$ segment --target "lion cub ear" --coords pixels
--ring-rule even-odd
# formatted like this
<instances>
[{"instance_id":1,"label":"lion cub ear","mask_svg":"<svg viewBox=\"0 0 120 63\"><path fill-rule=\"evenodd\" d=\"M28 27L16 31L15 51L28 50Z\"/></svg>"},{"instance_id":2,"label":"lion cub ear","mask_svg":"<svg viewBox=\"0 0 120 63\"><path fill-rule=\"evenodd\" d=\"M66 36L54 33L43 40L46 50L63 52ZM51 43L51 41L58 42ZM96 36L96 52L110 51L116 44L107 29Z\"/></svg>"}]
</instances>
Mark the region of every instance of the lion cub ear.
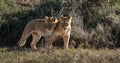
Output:
<instances>
[{"instance_id":1,"label":"lion cub ear","mask_svg":"<svg viewBox=\"0 0 120 63\"><path fill-rule=\"evenodd\" d=\"M62 14L60 17L61 19L64 18Z\"/></svg>"},{"instance_id":2,"label":"lion cub ear","mask_svg":"<svg viewBox=\"0 0 120 63\"><path fill-rule=\"evenodd\" d=\"M68 20L69 18L71 21L72 17L73 16L68 16Z\"/></svg>"},{"instance_id":3,"label":"lion cub ear","mask_svg":"<svg viewBox=\"0 0 120 63\"><path fill-rule=\"evenodd\" d=\"M49 17L47 16L45 16L45 23L49 23L48 22Z\"/></svg>"},{"instance_id":4,"label":"lion cub ear","mask_svg":"<svg viewBox=\"0 0 120 63\"><path fill-rule=\"evenodd\" d=\"M45 16L45 19L49 19L49 17L47 16Z\"/></svg>"},{"instance_id":5,"label":"lion cub ear","mask_svg":"<svg viewBox=\"0 0 120 63\"><path fill-rule=\"evenodd\" d=\"M58 21L56 17L53 17L54 24L55 23L59 22Z\"/></svg>"}]
</instances>

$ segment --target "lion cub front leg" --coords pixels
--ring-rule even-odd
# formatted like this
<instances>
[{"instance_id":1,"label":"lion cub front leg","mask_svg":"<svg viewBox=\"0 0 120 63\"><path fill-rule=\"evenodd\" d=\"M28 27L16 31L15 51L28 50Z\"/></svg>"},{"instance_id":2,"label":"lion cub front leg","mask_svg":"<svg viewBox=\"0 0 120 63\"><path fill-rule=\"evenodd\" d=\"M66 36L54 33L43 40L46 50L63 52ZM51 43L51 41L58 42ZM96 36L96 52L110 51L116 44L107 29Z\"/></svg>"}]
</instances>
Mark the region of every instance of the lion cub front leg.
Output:
<instances>
[{"instance_id":1,"label":"lion cub front leg","mask_svg":"<svg viewBox=\"0 0 120 63\"><path fill-rule=\"evenodd\" d=\"M69 41L70 35L64 35L62 36L64 43L64 49L68 49Z\"/></svg>"},{"instance_id":2,"label":"lion cub front leg","mask_svg":"<svg viewBox=\"0 0 120 63\"><path fill-rule=\"evenodd\" d=\"M45 44L46 42L45 47L51 49L52 47L52 43L58 38L55 36L50 36L46 38L46 40Z\"/></svg>"},{"instance_id":3,"label":"lion cub front leg","mask_svg":"<svg viewBox=\"0 0 120 63\"><path fill-rule=\"evenodd\" d=\"M30 44L30 45L33 50L36 50L37 49L36 45L41 37L41 35L40 37L37 33L33 33L32 36L32 40Z\"/></svg>"}]
</instances>

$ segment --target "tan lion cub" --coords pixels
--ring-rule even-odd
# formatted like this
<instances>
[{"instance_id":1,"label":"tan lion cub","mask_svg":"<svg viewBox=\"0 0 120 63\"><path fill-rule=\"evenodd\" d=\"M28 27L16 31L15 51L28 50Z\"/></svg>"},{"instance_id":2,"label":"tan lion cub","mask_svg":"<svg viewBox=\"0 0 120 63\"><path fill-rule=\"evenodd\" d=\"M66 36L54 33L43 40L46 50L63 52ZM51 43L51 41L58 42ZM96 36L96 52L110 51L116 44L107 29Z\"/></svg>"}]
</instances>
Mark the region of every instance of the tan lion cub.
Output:
<instances>
[{"instance_id":1,"label":"tan lion cub","mask_svg":"<svg viewBox=\"0 0 120 63\"><path fill-rule=\"evenodd\" d=\"M51 35L49 35L49 36L46 40L46 47L50 46L48 47L51 48L52 46L52 44L59 36L63 38L64 44L64 49L68 49L69 40L70 36L71 28L71 23L72 17L71 16L65 17L61 16L61 17L58 23L57 24L57 25Z\"/></svg>"},{"instance_id":2,"label":"tan lion cub","mask_svg":"<svg viewBox=\"0 0 120 63\"><path fill-rule=\"evenodd\" d=\"M41 37L42 36L46 36L52 33L52 32L56 26L56 24L58 21L56 17L49 17L45 16L45 19L39 19L31 20L31 21L27 23L25 27L21 38L19 42L18 43L19 46L21 47L25 45L27 37L28 38L31 34L32 36L32 43L31 41L30 45L32 49L37 49L36 46L37 43Z\"/></svg>"}]
</instances>

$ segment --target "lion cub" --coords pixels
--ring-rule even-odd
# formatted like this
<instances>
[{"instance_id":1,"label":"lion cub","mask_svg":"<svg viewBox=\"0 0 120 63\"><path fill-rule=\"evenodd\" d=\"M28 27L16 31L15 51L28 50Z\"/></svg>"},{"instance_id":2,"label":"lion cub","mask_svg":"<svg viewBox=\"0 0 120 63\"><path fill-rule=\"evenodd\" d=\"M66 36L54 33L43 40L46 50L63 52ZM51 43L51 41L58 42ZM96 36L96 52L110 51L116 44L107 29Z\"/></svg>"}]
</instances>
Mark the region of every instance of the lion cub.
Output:
<instances>
[{"instance_id":1,"label":"lion cub","mask_svg":"<svg viewBox=\"0 0 120 63\"><path fill-rule=\"evenodd\" d=\"M25 28L24 29L22 36L19 42L18 43L19 46L21 47L25 45L27 37L28 38L31 34L32 36L32 43L31 41L30 45L32 49L37 49L36 46L37 43L41 37L42 36L46 37L47 35L51 34L54 29L56 26L56 24L58 21L56 17L49 17L45 16L45 19L38 19L32 20L26 24Z\"/></svg>"},{"instance_id":2,"label":"lion cub","mask_svg":"<svg viewBox=\"0 0 120 63\"><path fill-rule=\"evenodd\" d=\"M46 39L46 47L50 48L52 47L52 43L57 39L59 38L59 35L62 39L63 37L64 45L64 49L68 49L69 40L70 36L71 28L71 23L72 17L71 16L65 17L61 16L61 17L54 30L51 34L52 35L48 35L50 36ZM48 47L48 46L49 46L50 47Z\"/></svg>"}]
</instances>

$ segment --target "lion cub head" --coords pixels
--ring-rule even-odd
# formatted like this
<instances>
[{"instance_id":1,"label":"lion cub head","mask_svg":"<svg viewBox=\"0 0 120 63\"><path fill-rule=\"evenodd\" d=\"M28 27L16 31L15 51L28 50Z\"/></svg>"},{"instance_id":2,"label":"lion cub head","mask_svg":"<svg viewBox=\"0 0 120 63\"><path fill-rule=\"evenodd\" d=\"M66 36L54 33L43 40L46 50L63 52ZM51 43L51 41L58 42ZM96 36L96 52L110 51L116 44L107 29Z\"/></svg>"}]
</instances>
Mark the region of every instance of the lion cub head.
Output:
<instances>
[{"instance_id":1,"label":"lion cub head","mask_svg":"<svg viewBox=\"0 0 120 63\"><path fill-rule=\"evenodd\" d=\"M56 26L58 22L58 21L56 17L51 17L45 16L45 25L46 29L45 29L47 33L47 34L51 34L54 29Z\"/></svg>"},{"instance_id":2,"label":"lion cub head","mask_svg":"<svg viewBox=\"0 0 120 63\"><path fill-rule=\"evenodd\" d=\"M58 21L56 17L51 17L45 16L45 23L50 24L56 24Z\"/></svg>"},{"instance_id":3,"label":"lion cub head","mask_svg":"<svg viewBox=\"0 0 120 63\"><path fill-rule=\"evenodd\" d=\"M65 30L71 27L71 24L72 16L65 17L61 15L60 20L61 24L63 29Z\"/></svg>"}]
</instances>

